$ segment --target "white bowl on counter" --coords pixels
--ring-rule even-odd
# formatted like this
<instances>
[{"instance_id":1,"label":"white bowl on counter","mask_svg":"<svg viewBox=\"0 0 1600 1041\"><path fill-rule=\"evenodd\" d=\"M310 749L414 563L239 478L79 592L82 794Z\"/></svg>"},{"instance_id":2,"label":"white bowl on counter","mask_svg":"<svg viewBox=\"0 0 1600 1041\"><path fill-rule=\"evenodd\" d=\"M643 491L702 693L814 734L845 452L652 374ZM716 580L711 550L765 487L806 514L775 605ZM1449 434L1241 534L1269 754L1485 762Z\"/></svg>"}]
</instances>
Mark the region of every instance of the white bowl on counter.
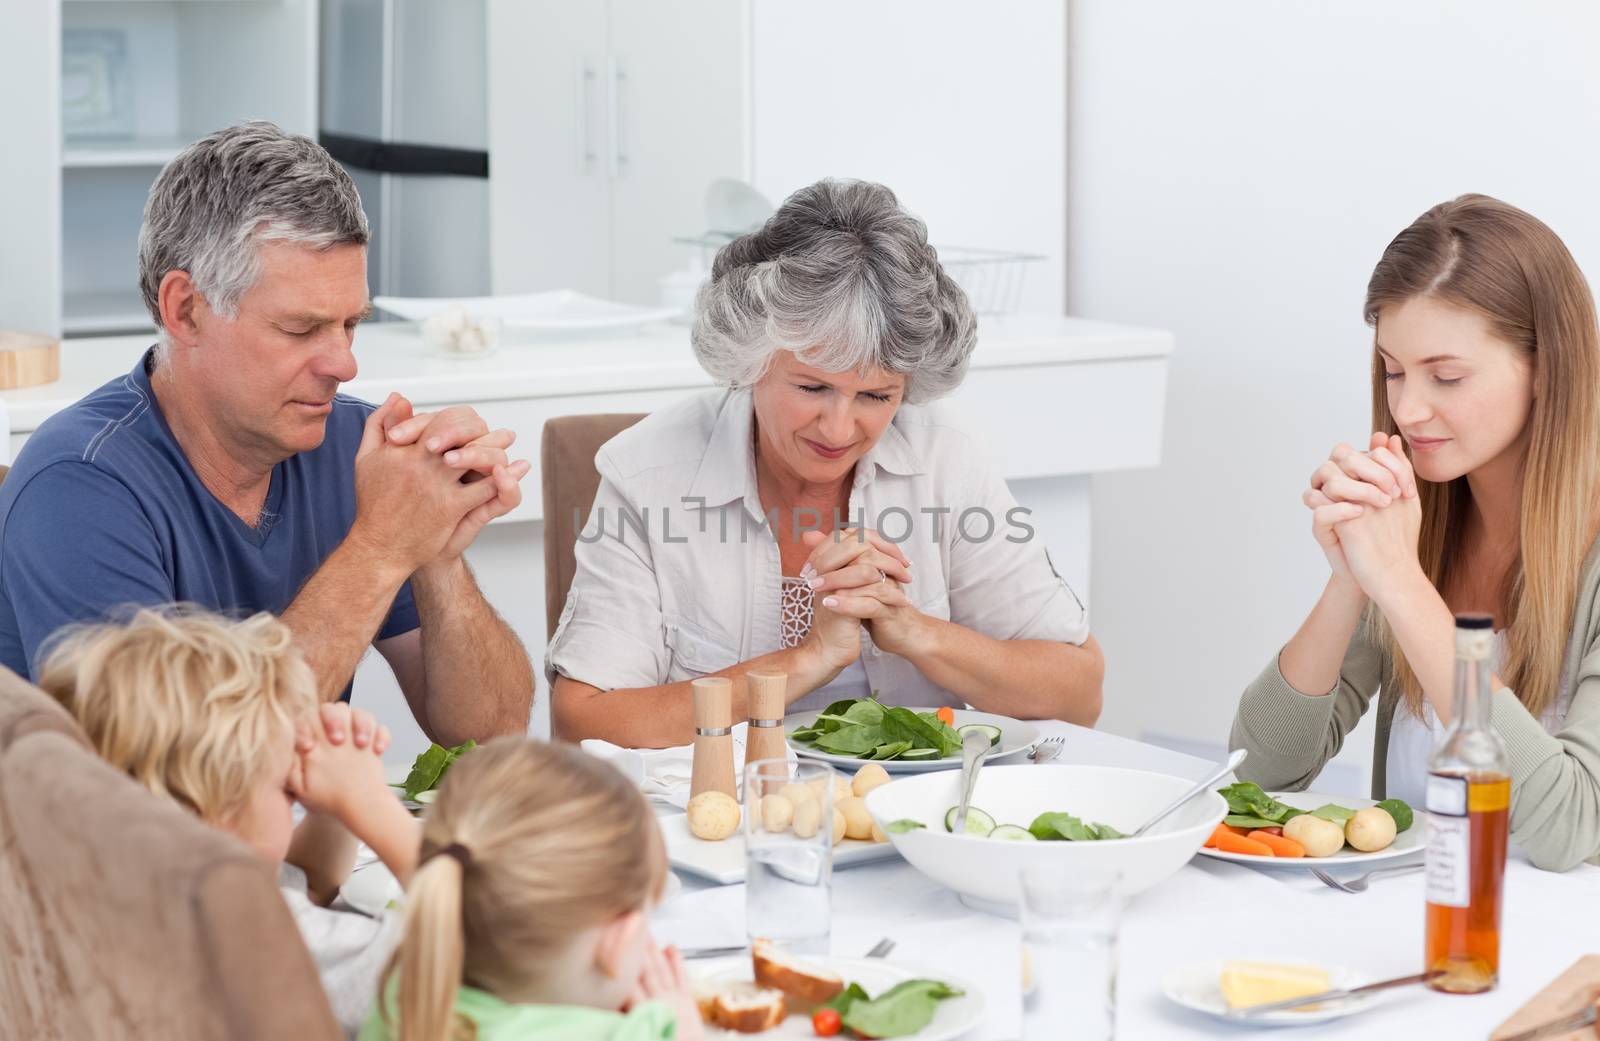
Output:
<instances>
[{"instance_id":1,"label":"white bowl on counter","mask_svg":"<svg viewBox=\"0 0 1600 1041\"><path fill-rule=\"evenodd\" d=\"M887 835L900 854L919 871L967 898L993 905L1015 906L1019 873L1029 866L1068 872L1089 886L1119 878L1119 892L1131 896L1168 879L1193 857L1228 811L1226 801L1213 791L1197 797L1140 838L1096 841L1010 841L946 832L945 813L959 802L959 770L900 777L868 793L865 805L881 827L902 819L921 821L926 827ZM971 805L991 815L997 823L1027 827L1043 812L1066 812L1083 820L1131 832L1193 785L1189 779L1141 770L1080 765L1023 764L986 767L980 772Z\"/></svg>"}]
</instances>

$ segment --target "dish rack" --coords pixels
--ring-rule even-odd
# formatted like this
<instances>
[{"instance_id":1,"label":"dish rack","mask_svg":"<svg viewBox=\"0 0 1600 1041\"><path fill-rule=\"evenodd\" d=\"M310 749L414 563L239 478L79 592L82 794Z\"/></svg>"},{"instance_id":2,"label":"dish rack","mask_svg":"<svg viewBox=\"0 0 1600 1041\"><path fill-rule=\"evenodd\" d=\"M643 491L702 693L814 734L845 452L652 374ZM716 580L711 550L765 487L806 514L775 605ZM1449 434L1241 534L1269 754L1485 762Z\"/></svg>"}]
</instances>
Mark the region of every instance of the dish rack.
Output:
<instances>
[{"instance_id":1,"label":"dish rack","mask_svg":"<svg viewBox=\"0 0 1600 1041\"><path fill-rule=\"evenodd\" d=\"M1020 305L1029 265L1046 258L1042 255L977 247L935 246L941 265L966 293L977 315L1002 315L1015 313ZM702 269L709 271L716 253L737 236L727 232L709 232L703 235L675 237L673 242L697 248Z\"/></svg>"}]
</instances>

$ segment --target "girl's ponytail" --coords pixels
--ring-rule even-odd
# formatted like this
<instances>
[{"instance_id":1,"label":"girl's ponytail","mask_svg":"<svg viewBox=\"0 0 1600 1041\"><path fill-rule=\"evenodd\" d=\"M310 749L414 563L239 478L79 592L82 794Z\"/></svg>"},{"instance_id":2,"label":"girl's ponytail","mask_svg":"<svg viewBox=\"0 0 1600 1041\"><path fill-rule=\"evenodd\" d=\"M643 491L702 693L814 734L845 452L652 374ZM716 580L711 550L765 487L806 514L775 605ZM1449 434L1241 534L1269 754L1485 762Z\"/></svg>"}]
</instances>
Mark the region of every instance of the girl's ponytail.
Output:
<instances>
[{"instance_id":1,"label":"girl's ponytail","mask_svg":"<svg viewBox=\"0 0 1600 1041\"><path fill-rule=\"evenodd\" d=\"M414 876L407 894L407 912L404 936L389 975L398 968L399 1041L455 1041L459 1033L453 1028L454 1008L462 976L465 945L462 908L467 857L454 855L461 847L453 846L427 857ZM384 1003L384 1016L390 1011Z\"/></svg>"}]
</instances>

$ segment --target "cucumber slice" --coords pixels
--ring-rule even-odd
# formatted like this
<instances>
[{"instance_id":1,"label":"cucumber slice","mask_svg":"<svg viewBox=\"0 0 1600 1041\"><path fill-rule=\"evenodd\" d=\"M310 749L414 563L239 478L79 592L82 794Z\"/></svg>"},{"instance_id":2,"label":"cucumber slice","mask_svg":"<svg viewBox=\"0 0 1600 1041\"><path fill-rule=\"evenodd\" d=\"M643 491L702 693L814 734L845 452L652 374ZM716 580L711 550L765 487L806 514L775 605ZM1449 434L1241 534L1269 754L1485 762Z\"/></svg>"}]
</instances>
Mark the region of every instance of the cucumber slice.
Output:
<instances>
[{"instance_id":1,"label":"cucumber slice","mask_svg":"<svg viewBox=\"0 0 1600 1041\"><path fill-rule=\"evenodd\" d=\"M1010 841L1038 841L1037 837L1025 828L1017 825L1007 824L995 827L989 834L990 839Z\"/></svg>"},{"instance_id":2,"label":"cucumber slice","mask_svg":"<svg viewBox=\"0 0 1600 1041\"><path fill-rule=\"evenodd\" d=\"M986 733L990 738L991 747L998 746L1002 738L1002 732L1000 728L991 724L974 723L963 725L957 729L957 733L964 737L968 731L978 731Z\"/></svg>"},{"instance_id":3,"label":"cucumber slice","mask_svg":"<svg viewBox=\"0 0 1600 1041\"><path fill-rule=\"evenodd\" d=\"M986 812L974 807L969 807L966 820L965 833L976 837L987 837L996 828L994 818ZM955 820L959 806L949 808L944 819L944 825L947 832L953 832Z\"/></svg>"},{"instance_id":4,"label":"cucumber slice","mask_svg":"<svg viewBox=\"0 0 1600 1041\"><path fill-rule=\"evenodd\" d=\"M912 748L900 753L898 759L905 761L922 761L940 759L942 755L938 749L926 748Z\"/></svg>"}]
</instances>

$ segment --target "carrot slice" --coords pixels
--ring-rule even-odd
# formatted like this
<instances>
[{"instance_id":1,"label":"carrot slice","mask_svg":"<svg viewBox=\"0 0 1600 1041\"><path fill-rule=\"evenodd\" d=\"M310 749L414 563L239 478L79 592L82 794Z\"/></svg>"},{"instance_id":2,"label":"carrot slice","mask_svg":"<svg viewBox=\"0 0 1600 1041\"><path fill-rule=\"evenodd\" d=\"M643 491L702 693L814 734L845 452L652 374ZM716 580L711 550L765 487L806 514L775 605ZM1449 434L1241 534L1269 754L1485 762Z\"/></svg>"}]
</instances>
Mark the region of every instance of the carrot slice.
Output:
<instances>
[{"instance_id":1,"label":"carrot slice","mask_svg":"<svg viewBox=\"0 0 1600 1041\"><path fill-rule=\"evenodd\" d=\"M1271 849L1274 856L1285 858L1301 858L1305 856L1306 850L1301 844L1280 834L1274 834L1264 829L1250 832L1247 839L1264 843Z\"/></svg>"},{"instance_id":2,"label":"carrot slice","mask_svg":"<svg viewBox=\"0 0 1600 1041\"><path fill-rule=\"evenodd\" d=\"M948 726L954 726L954 716L953 709L948 706L940 706L935 713L937 718L943 722Z\"/></svg>"},{"instance_id":3,"label":"carrot slice","mask_svg":"<svg viewBox=\"0 0 1600 1041\"><path fill-rule=\"evenodd\" d=\"M1225 825L1219 824L1205 844L1206 847L1228 852L1269 857L1274 856L1273 849L1265 843L1248 837L1236 834L1234 830Z\"/></svg>"},{"instance_id":4,"label":"carrot slice","mask_svg":"<svg viewBox=\"0 0 1600 1041\"><path fill-rule=\"evenodd\" d=\"M1243 839L1247 833L1242 829L1219 822L1211 835L1204 844L1204 848L1219 848L1220 837L1225 835Z\"/></svg>"}]
</instances>

